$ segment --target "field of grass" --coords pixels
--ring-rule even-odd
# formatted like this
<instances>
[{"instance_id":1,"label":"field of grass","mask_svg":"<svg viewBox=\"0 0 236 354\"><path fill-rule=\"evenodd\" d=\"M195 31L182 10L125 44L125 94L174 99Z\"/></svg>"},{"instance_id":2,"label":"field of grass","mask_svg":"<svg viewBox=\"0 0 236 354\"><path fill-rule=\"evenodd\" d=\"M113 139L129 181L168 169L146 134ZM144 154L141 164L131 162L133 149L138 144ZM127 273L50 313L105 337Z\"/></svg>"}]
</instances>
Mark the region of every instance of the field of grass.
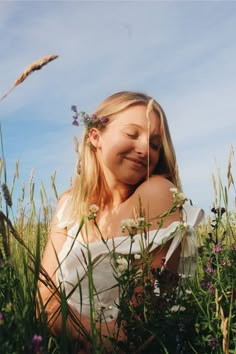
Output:
<instances>
[{"instance_id":1,"label":"field of grass","mask_svg":"<svg viewBox=\"0 0 236 354\"><path fill-rule=\"evenodd\" d=\"M137 285L137 269L127 270L119 279L122 290L119 321L124 321L127 334L127 341L123 343L113 343L111 352L119 352L117 348L125 353L236 353L236 240L235 211L228 209L228 200L229 188L234 189L234 185L232 175L227 187L223 187L220 181L212 212L199 227L197 231L199 250L197 261L197 272L195 277L184 278L165 269L156 269L154 276L159 286L159 294L155 296L152 284L148 283L145 271L138 277L138 283L144 290L135 303L130 307L132 289ZM16 162L16 171L10 188L4 183L4 168L2 168L2 204L0 214L0 351L5 354L20 353L75 353L79 351L78 343L72 343L64 330L59 338L54 337L49 333L44 315L36 317L36 303L37 285L40 274L40 260L46 241L54 208L48 200L46 190L42 184L40 188L40 204L36 209L34 199L34 183L32 178L28 187L30 192L28 200L25 199L25 186L22 187L21 196L13 197L18 175L18 165ZM106 351L100 342L99 330L90 322L94 330L89 339L93 345L95 353L105 353ZM55 176L52 176L52 188L56 201L58 197L55 182ZM65 310L63 316L69 316L69 312Z\"/></svg>"}]
</instances>

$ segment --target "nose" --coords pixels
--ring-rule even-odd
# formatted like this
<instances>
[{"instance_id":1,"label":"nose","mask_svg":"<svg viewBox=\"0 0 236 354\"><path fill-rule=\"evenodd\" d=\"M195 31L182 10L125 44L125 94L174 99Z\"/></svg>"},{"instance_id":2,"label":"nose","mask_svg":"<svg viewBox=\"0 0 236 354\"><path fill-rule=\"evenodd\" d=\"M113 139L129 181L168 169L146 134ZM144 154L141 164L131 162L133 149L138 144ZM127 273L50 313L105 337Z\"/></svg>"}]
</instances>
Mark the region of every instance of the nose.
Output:
<instances>
[{"instance_id":1,"label":"nose","mask_svg":"<svg viewBox=\"0 0 236 354\"><path fill-rule=\"evenodd\" d=\"M136 141L136 145L135 150L138 155L142 157L146 157L148 154L148 140L145 138L141 139L139 139Z\"/></svg>"}]
</instances>

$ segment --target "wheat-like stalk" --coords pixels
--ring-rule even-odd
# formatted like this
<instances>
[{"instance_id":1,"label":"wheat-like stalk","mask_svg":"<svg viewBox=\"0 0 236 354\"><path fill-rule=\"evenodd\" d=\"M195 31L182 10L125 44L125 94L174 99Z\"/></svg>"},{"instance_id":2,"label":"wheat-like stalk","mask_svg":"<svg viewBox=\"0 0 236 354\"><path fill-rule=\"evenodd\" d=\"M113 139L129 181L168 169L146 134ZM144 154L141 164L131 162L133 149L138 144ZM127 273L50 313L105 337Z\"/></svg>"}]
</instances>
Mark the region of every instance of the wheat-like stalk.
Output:
<instances>
[{"instance_id":1,"label":"wheat-like stalk","mask_svg":"<svg viewBox=\"0 0 236 354\"><path fill-rule=\"evenodd\" d=\"M233 147L231 144L229 157L228 161L227 172L228 188L229 190L230 185L233 184L234 184L233 177L231 171L231 162L234 155L234 152Z\"/></svg>"},{"instance_id":2,"label":"wheat-like stalk","mask_svg":"<svg viewBox=\"0 0 236 354\"><path fill-rule=\"evenodd\" d=\"M29 65L20 76L16 79L12 88L5 94L0 98L0 102L5 98L20 84L33 72L37 70L39 70L44 66L50 62L58 58L58 55L56 55L52 54L42 58Z\"/></svg>"}]
</instances>

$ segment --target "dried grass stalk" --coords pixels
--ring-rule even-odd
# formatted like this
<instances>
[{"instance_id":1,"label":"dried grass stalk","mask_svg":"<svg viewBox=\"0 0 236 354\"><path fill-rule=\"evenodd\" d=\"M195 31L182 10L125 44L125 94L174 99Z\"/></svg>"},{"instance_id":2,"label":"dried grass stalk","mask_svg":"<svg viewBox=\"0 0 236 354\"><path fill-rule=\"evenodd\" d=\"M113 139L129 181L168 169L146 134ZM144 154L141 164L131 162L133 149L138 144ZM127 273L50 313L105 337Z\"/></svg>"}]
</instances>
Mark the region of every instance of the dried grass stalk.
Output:
<instances>
[{"instance_id":1,"label":"dried grass stalk","mask_svg":"<svg viewBox=\"0 0 236 354\"><path fill-rule=\"evenodd\" d=\"M229 157L228 161L227 172L228 188L229 189L231 184L234 184L233 177L231 171L231 162L234 155L234 153L233 146L231 145Z\"/></svg>"},{"instance_id":2,"label":"dried grass stalk","mask_svg":"<svg viewBox=\"0 0 236 354\"><path fill-rule=\"evenodd\" d=\"M49 55L40 59L28 66L19 78L15 81L14 86L15 87L22 83L31 73L37 70L39 70L44 66L50 62L58 58L58 55L56 55L52 54L54 55Z\"/></svg>"},{"instance_id":3,"label":"dried grass stalk","mask_svg":"<svg viewBox=\"0 0 236 354\"><path fill-rule=\"evenodd\" d=\"M6 183L3 183L1 186L3 194L6 204L10 207L12 207L13 203L12 202L12 198L10 192Z\"/></svg>"},{"instance_id":4,"label":"dried grass stalk","mask_svg":"<svg viewBox=\"0 0 236 354\"><path fill-rule=\"evenodd\" d=\"M16 87L20 84L33 72L37 70L39 70L44 66L50 62L58 58L58 55L56 55L52 54L42 58L33 63L29 65L21 75L21 76L16 79L12 88L5 94L0 98L0 102L10 94L14 89Z\"/></svg>"}]
</instances>

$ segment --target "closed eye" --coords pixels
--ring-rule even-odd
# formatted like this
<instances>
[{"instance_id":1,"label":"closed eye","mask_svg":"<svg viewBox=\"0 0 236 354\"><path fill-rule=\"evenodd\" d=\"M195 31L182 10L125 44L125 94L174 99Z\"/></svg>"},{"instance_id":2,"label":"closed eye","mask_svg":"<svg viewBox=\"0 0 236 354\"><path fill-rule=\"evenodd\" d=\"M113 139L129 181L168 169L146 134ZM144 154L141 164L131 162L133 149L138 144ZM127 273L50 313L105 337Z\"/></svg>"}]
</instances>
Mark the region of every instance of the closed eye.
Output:
<instances>
[{"instance_id":1,"label":"closed eye","mask_svg":"<svg viewBox=\"0 0 236 354\"><path fill-rule=\"evenodd\" d=\"M138 137L138 133L126 133L127 136L133 139L136 139Z\"/></svg>"}]
</instances>

